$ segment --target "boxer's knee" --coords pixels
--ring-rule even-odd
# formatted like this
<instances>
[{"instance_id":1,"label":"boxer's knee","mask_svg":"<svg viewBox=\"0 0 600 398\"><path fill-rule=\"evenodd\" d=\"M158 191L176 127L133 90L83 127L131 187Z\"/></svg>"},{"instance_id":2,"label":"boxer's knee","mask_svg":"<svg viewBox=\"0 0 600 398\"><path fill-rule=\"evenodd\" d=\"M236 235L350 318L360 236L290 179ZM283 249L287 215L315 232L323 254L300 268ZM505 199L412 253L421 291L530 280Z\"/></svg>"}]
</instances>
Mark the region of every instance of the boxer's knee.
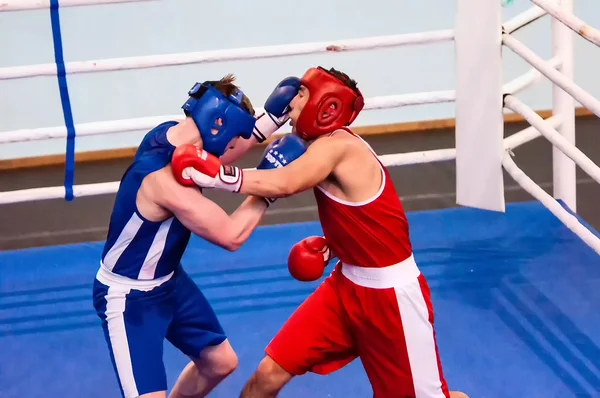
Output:
<instances>
[{"instance_id":1,"label":"boxer's knee","mask_svg":"<svg viewBox=\"0 0 600 398\"><path fill-rule=\"evenodd\" d=\"M200 356L199 360L195 361L197 367L202 368L202 372L211 374L211 376L218 378L223 378L234 372L238 366L238 357L228 341L227 339L224 342L216 346L208 347L203 350Z\"/></svg>"}]
</instances>

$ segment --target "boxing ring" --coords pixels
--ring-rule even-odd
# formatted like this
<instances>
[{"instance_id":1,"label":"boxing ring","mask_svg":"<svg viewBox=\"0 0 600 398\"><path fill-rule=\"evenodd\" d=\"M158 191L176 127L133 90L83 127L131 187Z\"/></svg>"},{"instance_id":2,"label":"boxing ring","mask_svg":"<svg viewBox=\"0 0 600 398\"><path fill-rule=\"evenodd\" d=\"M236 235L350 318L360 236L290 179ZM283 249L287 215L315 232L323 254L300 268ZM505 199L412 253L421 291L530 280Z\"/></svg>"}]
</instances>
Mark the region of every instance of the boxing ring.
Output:
<instances>
[{"instance_id":1,"label":"boxing ring","mask_svg":"<svg viewBox=\"0 0 600 398\"><path fill-rule=\"evenodd\" d=\"M501 24L499 31L490 33L492 46L484 38L467 43L460 38L485 36L486 20L473 21L474 14L495 18L500 11L484 2L467 10L467 0L459 0L459 17L472 20L468 28L362 39L64 63L60 53L52 64L0 68L0 79L20 79L38 76L58 76L65 119L64 126L0 132L0 144L62 138L67 144L64 186L0 192L0 205L63 198L68 201L80 197L115 193L119 182L73 185L75 137L148 129L165 120L181 120L182 114L79 124L73 124L66 81L67 75L189 64L341 52L456 41L458 74L456 90L428 92L367 98L365 109L370 110L455 102L457 107L457 147L380 156L388 167L439 162L457 162L457 208L408 213L415 256L431 287L440 355L450 388L464 391L472 397L600 396L600 316L594 304L600 300L600 235L576 214L575 164L600 183L600 168L574 145L574 98L599 117L600 102L573 82L573 56L571 31L600 46L600 33L572 14L572 1L533 0L531 9ZM0 252L0 397L109 397L120 396L99 322L91 303L91 283L97 269L103 241ZM210 395L217 397L236 397L263 355L263 349L296 306L319 284L294 282L285 265L289 248L299 240L321 232L317 222L261 226L240 250L231 254L193 236L183 260L184 267L214 306L239 357L239 369ZM481 46L491 47L492 59L499 45L521 56L533 69L516 79L500 85L493 78L500 68L491 58L488 69L482 71L482 106L488 106L487 97L500 108L474 122L459 111L466 106L476 106L459 67L473 61ZM532 126L508 137L497 135L492 141L476 142L490 161L481 167L485 173L509 176L536 200L530 202L504 204L504 197L493 194L498 187L484 179L465 183L463 168L478 161L466 141L488 124L489 130L502 133L502 107L520 115ZM294 380L282 393L281 397L366 397L372 393L359 360L329 377L308 376ZM548 194L518 167L517 148L542 137L553 143L554 193ZM544 61L515 38L511 33L545 16L552 17L553 58ZM553 81L553 115L545 120L515 96L545 78ZM49 7L53 21L58 21L57 1L13 0L0 4L2 13ZM166 343L164 357L170 387L188 360ZM124 2L128 0L63 0L60 7ZM53 22L54 44L60 46L60 23ZM492 194L468 191L468 185L481 185Z\"/></svg>"}]
</instances>

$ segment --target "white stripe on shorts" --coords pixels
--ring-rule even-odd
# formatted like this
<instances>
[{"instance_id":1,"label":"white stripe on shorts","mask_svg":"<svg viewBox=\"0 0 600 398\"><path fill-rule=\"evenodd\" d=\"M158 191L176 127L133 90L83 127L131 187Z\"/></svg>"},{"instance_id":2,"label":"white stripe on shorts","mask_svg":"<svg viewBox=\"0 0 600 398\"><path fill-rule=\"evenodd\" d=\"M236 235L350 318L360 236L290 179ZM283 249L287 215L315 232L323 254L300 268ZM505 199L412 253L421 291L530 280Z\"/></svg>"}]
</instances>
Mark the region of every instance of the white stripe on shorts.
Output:
<instances>
[{"instance_id":1,"label":"white stripe on shorts","mask_svg":"<svg viewBox=\"0 0 600 398\"><path fill-rule=\"evenodd\" d=\"M105 313L108 326L109 337L119 379L124 392L125 398L131 398L138 397L139 395L133 372L131 359L123 313L124 313L126 304L126 295L130 292L129 288L113 286L108 289L107 295L105 297L107 304Z\"/></svg>"},{"instance_id":2,"label":"white stripe on shorts","mask_svg":"<svg viewBox=\"0 0 600 398\"><path fill-rule=\"evenodd\" d=\"M414 278L412 282L400 287L394 287L397 299L404 331L406 344L416 398L445 398L439 372L433 327L429 321L429 312L418 279Z\"/></svg>"}]
</instances>

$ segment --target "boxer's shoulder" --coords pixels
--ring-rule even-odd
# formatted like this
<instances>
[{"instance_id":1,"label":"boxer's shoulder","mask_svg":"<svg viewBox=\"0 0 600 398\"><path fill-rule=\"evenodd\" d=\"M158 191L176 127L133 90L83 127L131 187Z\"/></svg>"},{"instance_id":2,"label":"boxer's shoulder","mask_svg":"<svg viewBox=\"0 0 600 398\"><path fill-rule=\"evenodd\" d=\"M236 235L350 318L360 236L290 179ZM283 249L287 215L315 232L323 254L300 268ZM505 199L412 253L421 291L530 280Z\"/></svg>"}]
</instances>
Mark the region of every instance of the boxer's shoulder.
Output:
<instances>
[{"instance_id":1,"label":"boxer's shoulder","mask_svg":"<svg viewBox=\"0 0 600 398\"><path fill-rule=\"evenodd\" d=\"M312 149L318 149L324 153L328 153L332 156L350 157L355 152L365 146L364 145L361 140L352 134L340 129L333 132L331 134L322 136L316 139L311 145Z\"/></svg>"}]
</instances>

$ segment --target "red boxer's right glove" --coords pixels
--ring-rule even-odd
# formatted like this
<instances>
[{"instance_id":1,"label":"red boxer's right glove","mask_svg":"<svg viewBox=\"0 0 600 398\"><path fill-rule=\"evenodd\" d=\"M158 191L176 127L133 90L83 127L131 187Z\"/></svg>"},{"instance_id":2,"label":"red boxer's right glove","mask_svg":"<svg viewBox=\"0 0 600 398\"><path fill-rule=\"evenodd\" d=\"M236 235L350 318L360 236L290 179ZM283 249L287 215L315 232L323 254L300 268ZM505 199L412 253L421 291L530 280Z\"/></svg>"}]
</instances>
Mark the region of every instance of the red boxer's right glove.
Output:
<instances>
[{"instance_id":1,"label":"red boxer's right glove","mask_svg":"<svg viewBox=\"0 0 600 398\"><path fill-rule=\"evenodd\" d=\"M291 275L297 280L305 282L316 281L322 276L327 265L331 257L329 248L324 237L316 236L311 236L295 244L290 251L288 258L288 268Z\"/></svg>"},{"instance_id":2,"label":"red boxer's right glove","mask_svg":"<svg viewBox=\"0 0 600 398\"><path fill-rule=\"evenodd\" d=\"M187 186L192 186L196 185L206 188L218 188L234 192L238 192L240 188L242 180L242 172L239 168L232 166L225 166L221 164L218 158L201 149L190 144L177 147L172 155L171 164L172 171L175 178L180 184Z\"/></svg>"}]
</instances>

